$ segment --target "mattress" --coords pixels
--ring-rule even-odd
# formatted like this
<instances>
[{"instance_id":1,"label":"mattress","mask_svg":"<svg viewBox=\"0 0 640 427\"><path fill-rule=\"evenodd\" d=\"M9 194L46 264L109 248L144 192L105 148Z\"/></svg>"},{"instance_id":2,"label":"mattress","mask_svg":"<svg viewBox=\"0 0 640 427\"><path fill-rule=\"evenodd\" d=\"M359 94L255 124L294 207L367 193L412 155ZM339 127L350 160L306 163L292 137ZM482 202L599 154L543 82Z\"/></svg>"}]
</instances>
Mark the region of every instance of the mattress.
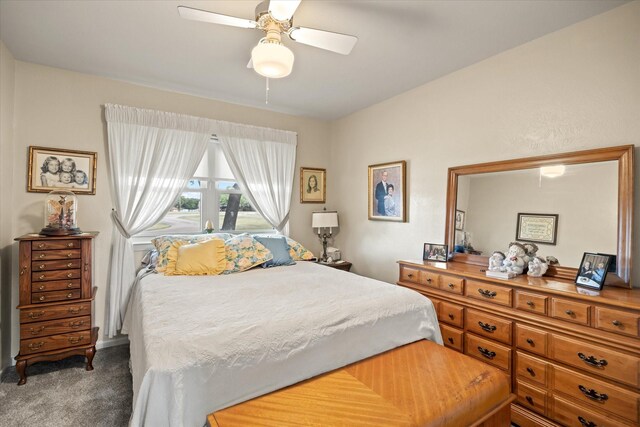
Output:
<instances>
[{"instance_id":1,"label":"mattress","mask_svg":"<svg viewBox=\"0 0 640 427\"><path fill-rule=\"evenodd\" d=\"M442 340L433 304L425 297L411 290L309 262L299 262L291 267L257 268L241 273L222 276L168 276L153 274L143 278L133 289L122 332L129 333L134 394L131 426L203 426L207 414L413 341L428 339L441 344Z\"/></svg>"}]
</instances>

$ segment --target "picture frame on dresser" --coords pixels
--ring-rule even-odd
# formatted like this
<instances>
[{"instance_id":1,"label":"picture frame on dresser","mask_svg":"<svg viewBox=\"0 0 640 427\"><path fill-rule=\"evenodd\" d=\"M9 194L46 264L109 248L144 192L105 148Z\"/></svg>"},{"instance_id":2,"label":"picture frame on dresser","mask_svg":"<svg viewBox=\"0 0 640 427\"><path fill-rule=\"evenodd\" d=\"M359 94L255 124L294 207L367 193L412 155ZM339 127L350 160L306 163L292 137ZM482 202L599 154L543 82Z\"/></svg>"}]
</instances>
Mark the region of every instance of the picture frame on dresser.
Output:
<instances>
[{"instance_id":1,"label":"picture frame on dresser","mask_svg":"<svg viewBox=\"0 0 640 427\"><path fill-rule=\"evenodd\" d=\"M576 285L591 289L600 290L603 288L606 276L612 261L612 255L591 253L586 252L583 256L575 281Z\"/></svg>"}]
</instances>

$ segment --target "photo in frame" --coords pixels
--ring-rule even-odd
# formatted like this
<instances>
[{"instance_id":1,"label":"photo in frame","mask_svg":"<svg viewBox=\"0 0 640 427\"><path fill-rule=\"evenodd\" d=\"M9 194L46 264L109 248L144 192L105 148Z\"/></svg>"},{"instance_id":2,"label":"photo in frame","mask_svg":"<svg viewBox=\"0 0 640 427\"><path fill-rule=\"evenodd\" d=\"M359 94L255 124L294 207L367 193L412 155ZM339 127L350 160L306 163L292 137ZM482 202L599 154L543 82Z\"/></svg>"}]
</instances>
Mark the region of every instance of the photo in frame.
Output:
<instances>
[{"instance_id":1,"label":"photo in frame","mask_svg":"<svg viewBox=\"0 0 640 427\"><path fill-rule=\"evenodd\" d=\"M611 255L585 252L579 267L575 282L579 286L597 290L601 290L604 285L605 279L613 258Z\"/></svg>"},{"instance_id":2,"label":"photo in frame","mask_svg":"<svg viewBox=\"0 0 640 427\"><path fill-rule=\"evenodd\" d=\"M556 245L558 224L558 214L544 214L518 213L517 221L516 240L521 241L547 244L552 245Z\"/></svg>"},{"instance_id":3,"label":"photo in frame","mask_svg":"<svg viewBox=\"0 0 640 427\"><path fill-rule=\"evenodd\" d=\"M300 170L300 203L326 203L326 169L301 167Z\"/></svg>"},{"instance_id":4,"label":"photo in frame","mask_svg":"<svg viewBox=\"0 0 640 427\"><path fill-rule=\"evenodd\" d=\"M46 147L29 146L28 163L27 191L47 193L54 190L66 190L71 191L75 194L87 194L94 195L96 191L97 152L93 152L61 149Z\"/></svg>"},{"instance_id":5,"label":"photo in frame","mask_svg":"<svg viewBox=\"0 0 640 427\"><path fill-rule=\"evenodd\" d=\"M406 222L406 161L398 161L389 163L370 165L368 168L368 220L376 220Z\"/></svg>"},{"instance_id":6,"label":"photo in frame","mask_svg":"<svg viewBox=\"0 0 640 427\"><path fill-rule=\"evenodd\" d=\"M448 258L448 245L444 244L439 244L425 243L423 250L423 260L436 261L447 262Z\"/></svg>"},{"instance_id":7,"label":"photo in frame","mask_svg":"<svg viewBox=\"0 0 640 427\"><path fill-rule=\"evenodd\" d=\"M460 210L456 210L455 225L455 229L458 230L462 230L464 229L465 219L465 211Z\"/></svg>"}]
</instances>

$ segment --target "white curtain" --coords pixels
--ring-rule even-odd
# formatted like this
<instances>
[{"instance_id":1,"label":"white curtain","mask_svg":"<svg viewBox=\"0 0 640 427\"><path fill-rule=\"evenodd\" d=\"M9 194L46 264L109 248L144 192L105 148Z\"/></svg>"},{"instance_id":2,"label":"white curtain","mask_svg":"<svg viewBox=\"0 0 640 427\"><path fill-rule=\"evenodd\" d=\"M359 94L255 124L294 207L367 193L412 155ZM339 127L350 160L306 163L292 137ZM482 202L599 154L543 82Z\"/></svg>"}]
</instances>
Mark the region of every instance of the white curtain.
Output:
<instances>
[{"instance_id":1,"label":"white curtain","mask_svg":"<svg viewBox=\"0 0 640 427\"><path fill-rule=\"evenodd\" d=\"M217 121L170 113L106 104L105 111L108 134L108 146L112 193L114 204L112 215L115 227L113 231L109 282L108 315L107 333L109 337L115 336L121 327L131 287L135 276L134 255L130 237L152 226L165 216L194 173L205 152L208 141L214 132Z\"/></svg>"},{"instance_id":2,"label":"white curtain","mask_svg":"<svg viewBox=\"0 0 640 427\"><path fill-rule=\"evenodd\" d=\"M219 122L217 136L220 142L227 161L244 194L250 201L256 210L281 234L288 235L290 206L294 177L297 136L294 132L278 130L224 122Z\"/></svg>"}]
</instances>

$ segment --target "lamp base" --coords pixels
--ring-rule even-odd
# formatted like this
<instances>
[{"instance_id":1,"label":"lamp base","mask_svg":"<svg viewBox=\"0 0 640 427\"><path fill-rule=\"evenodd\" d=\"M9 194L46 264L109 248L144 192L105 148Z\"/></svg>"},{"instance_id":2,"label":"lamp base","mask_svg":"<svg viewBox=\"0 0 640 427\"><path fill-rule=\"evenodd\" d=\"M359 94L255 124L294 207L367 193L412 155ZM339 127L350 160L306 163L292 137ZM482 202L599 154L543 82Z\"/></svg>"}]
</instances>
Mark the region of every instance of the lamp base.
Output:
<instances>
[{"instance_id":1,"label":"lamp base","mask_svg":"<svg viewBox=\"0 0 640 427\"><path fill-rule=\"evenodd\" d=\"M51 236L63 236L80 234L82 233L80 229L76 227L77 228L64 228L48 227L44 227L39 233L40 235Z\"/></svg>"}]
</instances>

